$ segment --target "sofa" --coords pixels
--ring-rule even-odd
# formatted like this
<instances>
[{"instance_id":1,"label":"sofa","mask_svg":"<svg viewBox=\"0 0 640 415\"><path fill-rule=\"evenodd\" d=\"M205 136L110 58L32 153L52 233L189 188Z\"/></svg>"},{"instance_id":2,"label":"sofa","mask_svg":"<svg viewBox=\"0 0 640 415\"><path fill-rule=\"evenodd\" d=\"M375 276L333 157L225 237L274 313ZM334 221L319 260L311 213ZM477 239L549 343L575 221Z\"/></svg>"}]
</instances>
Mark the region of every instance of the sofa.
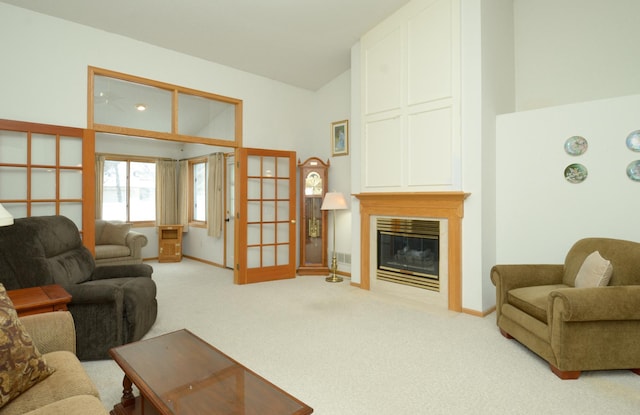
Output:
<instances>
[{"instance_id":1,"label":"sofa","mask_svg":"<svg viewBox=\"0 0 640 415\"><path fill-rule=\"evenodd\" d=\"M142 248L147 245L148 241L147 237L143 234L131 230L131 224L119 221L110 221L99 219L95 221L95 259L96 265L131 264L138 264L142 263Z\"/></svg>"},{"instance_id":2,"label":"sofa","mask_svg":"<svg viewBox=\"0 0 640 415\"><path fill-rule=\"evenodd\" d=\"M75 334L73 318L69 312L61 311L39 314L18 318L4 287L0 286L0 324L2 332L0 339L1 360L0 365L0 415L107 415L108 413L99 398L98 390L75 355Z\"/></svg>"},{"instance_id":3,"label":"sofa","mask_svg":"<svg viewBox=\"0 0 640 415\"><path fill-rule=\"evenodd\" d=\"M562 379L577 379L583 371L629 369L640 375L640 243L610 238L585 238L576 242L567 253L563 264L525 264L495 265L491 271L491 279L496 287L496 308L497 324L503 336L515 339L548 362L552 371Z\"/></svg>"},{"instance_id":4,"label":"sofa","mask_svg":"<svg viewBox=\"0 0 640 415\"><path fill-rule=\"evenodd\" d=\"M63 216L56 215L15 219L13 225L0 227L0 281L8 290L53 284L59 284L73 296L67 307L75 319L77 356L82 360L109 359L108 350L113 347L139 340L149 331L157 317L156 285L152 278L153 268L147 264L97 266L91 253L82 243L78 229L71 220Z\"/></svg>"}]
</instances>

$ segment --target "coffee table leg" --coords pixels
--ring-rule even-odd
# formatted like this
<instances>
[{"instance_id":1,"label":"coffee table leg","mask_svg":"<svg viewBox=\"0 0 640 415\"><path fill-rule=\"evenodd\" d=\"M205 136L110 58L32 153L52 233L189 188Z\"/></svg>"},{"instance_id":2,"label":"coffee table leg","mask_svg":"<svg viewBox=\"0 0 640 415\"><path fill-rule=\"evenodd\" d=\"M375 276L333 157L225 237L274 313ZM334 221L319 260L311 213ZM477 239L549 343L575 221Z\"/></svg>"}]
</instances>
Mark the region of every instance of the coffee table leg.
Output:
<instances>
[{"instance_id":1,"label":"coffee table leg","mask_svg":"<svg viewBox=\"0 0 640 415\"><path fill-rule=\"evenodd\" d=\"M130 406L135 403L135 399L132 388L132 383L130 379L125 375L123 379L123 395L121 399L122 406Z\"/></svg>"}]
</instances>

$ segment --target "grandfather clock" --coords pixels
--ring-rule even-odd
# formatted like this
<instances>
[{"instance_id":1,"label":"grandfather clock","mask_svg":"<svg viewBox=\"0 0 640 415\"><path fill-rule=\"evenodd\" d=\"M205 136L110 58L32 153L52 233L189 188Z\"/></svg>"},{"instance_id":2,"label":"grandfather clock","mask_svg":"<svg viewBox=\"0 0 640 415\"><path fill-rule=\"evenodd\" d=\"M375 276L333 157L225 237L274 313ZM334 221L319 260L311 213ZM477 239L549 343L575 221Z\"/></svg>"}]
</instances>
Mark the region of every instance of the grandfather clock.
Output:
<instances>
[{"instance_id":1,"label":"grandfather clock","mask_svg":"<svg viewBox=\"0 0 640 415\"><path fill-rule=\"evenodd\" d=\"M327 254L327 211L320 210L325 194L328 190L328 177L329 159L326 163L315 157L311 157L301 164L299 159L298 164L300 172L300 239L300 265L297 271L298 275L327 275L329 272Z\"/></svg>"}]
</instances>

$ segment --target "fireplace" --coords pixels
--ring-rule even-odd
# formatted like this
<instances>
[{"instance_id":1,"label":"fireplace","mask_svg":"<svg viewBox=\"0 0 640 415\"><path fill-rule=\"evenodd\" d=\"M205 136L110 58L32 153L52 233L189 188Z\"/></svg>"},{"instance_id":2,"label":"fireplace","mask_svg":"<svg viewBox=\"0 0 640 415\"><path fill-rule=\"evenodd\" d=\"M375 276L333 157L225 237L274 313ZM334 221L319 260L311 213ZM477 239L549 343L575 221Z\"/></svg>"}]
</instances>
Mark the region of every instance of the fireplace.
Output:
<instances>
[{"instance_id":1,"label":"fireplace","mask_svg":"<svg viewBox=\"0 0 640 415\"><path fill-rule=\"evenodd\" d=\"M376 279L439 292L440 288L439 245L440 221L379 217L377 221L377 262Z\"/></svg>"},{"instance_id":2,"label":"fireplace","mask_svg":"<svg viewBox=\"0 0 640 415\"><path fill-rule=\"evenodd\" d=\"M424 192L420 193L404 192L361 193L354 195L360 202L360 278L359 287L366 290L371 289L371 283L375 278L375 260L376 250L370 247L376 243L375 230L376 224L373 218L381 216L440 220L442 231L446 230L446 239L440 233L440 269L446 269L446 278L439 274L441 285L439 296L446 295L448 309L454 311L462 311L462 262L461 258L462 236L462 224L464 201L470 194L453 191L451 192ZM446 280L447 287L443 288L442 283ZM436 294L426 290L419 290L426 293ZM397 284L389 284L402 287Z\"/></svg>"}]
</instances>

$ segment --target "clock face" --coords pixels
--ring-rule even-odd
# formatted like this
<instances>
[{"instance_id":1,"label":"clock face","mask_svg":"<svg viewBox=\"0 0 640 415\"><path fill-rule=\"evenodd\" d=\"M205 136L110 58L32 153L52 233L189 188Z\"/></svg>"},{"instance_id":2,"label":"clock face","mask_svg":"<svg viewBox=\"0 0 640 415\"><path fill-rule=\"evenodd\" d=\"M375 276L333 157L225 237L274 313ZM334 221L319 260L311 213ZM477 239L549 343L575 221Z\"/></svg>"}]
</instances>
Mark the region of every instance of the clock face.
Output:
<instances>
[{"instance_id":1,"label":"clock face","mask_svg":"<svg viewBox=\"0 0 640 415\"><path fill-rule=\"evenodd\" d=\"M317 172L311 172L306 176L305 183L305 195L309 196L318 195L322 195L323 186L322 179Z\"/></svg>"}]
</instances>

